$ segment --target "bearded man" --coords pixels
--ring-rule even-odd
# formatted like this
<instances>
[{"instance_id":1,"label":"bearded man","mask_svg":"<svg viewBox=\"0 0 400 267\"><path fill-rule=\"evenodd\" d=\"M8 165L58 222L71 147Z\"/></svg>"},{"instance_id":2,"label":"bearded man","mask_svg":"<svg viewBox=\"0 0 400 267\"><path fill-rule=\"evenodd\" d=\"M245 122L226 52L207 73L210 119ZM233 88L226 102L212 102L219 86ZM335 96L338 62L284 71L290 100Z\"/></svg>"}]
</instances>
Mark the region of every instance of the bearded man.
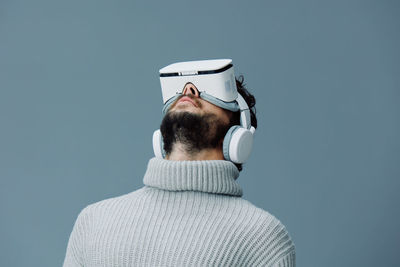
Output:
<instances>
[{"instance_id":1,"label":"bearded man","mask_svg":"<svg viewBox=\"0 0 400 267\"><path fill-rule=\"evenodd\" d=\"M242 164L248 155L257 123L255 112L255 98L243 86L243 78L237 79L232 93L236 101L228 102L217 98L218 92L197 87L195 82L179 72L179 79L185 81L184 86L176 96L164 98L164 108L165 114L160 127L161 135L153 138L156 157L150 160L143 180L145 186L125 195L101 201L90 205L81 211L76 221L68 243L64 266L295 266L295 247L287 231L281 222L268 212L259 208L242 198L242 189L236 181L242 168ZM233 70L229 65L210 73L201 70L206 76Z\"/></svg>"}]
</instances>

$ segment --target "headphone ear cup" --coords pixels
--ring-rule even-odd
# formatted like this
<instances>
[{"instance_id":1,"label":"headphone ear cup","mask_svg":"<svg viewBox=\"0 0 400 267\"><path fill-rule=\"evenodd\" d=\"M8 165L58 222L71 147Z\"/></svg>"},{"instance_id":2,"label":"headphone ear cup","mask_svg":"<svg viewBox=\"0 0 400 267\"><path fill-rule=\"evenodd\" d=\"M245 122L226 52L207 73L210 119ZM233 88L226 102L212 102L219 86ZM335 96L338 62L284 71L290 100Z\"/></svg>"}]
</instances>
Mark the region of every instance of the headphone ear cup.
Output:
<instances>
[{"instance_id":1,"label":"headphone ear cup","mask_svg":"<svg viewBox=\"0 0 400 267\"><path fill-rule=\"evenodd\" d=\"M224 138L223 143L223 154L225 159L229 161L231 161L230 155L229 152L229 148L233 132L240 128L242 126L236 125L235 125L231 127L230 128L227 132Z\"/></svg>"},{"instance_id":2,"label":"headphone ear cup","mask_svg":"<svg viewBox=\"0 0 400 267\"><path fill-rule=\"evenodd\" d=\"M162 136L160 129L157 129L153 134L152 143L153 141L153 149L154 153L157 158L165 158L165 152L163 146L164 146Z\"/></svg>"},{"instance_id":3,"label":"headphone ear cup","mask_svg":"<svg viewBox=\"0 0 400 267\"><path fill-rule=\"evenodd\" d=\"M225 136L223 143L223 152L225 159L240 164L245 162L249 157L252 149L253 143L253 134L251 131L244 128L238 125L235 125L230 128Z\"/></svg>"}]
</instances>

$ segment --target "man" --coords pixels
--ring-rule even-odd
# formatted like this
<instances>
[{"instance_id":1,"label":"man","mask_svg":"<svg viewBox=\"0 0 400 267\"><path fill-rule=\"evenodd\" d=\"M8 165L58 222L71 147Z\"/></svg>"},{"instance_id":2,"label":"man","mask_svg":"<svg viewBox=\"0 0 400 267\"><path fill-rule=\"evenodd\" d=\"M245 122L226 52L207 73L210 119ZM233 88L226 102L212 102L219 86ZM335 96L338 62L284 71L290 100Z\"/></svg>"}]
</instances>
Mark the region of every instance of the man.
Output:
<instances>
[{"instance_id":1,"label":"man","mask_svg":"<svg viewBox=\"0 0 400 267\"><path fill-rule=\"evenodd\" d=\"M295 248L286 229L274 216L241 198L242 190L236 180L242 167L243 158L234 156L234 145L226 147L227 135L242 131L246 144L250 144L248 138L255 131L250 126L257 127L256 117L252 109L255 103L254 97L244 88L243 80L236 80L234 103L242 108L235 112L221 107L228 107L225 103L219 102L214 98L218 93L197 88L195 82L185 81L184 86L174 98L165 99L165 115L161 124L162 142L161 149L164 154L150 160L143 180L145 186L126 195L101 201L88 206L82 210L76 221L68 243L64 266L295 266ZM245 110L251 110L251 119L243 116ZM246 150L246 146L240 146L237 151L240 155ZM246 100L240 103L239 96ZM190 79L182 76L177 79Z\"/></svg>"}]
</instances>

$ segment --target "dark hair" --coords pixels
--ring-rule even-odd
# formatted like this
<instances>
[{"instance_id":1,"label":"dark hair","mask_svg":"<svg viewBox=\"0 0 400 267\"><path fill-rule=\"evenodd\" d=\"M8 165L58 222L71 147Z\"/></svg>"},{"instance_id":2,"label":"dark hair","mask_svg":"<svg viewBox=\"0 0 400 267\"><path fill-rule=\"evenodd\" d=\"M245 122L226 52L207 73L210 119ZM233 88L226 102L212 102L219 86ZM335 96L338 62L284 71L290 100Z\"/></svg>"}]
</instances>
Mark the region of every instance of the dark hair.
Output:
<instances>
[{"instance_id":1,"label":"dark hair","mask_svg":"<svg viewBox=\"0 0 400 267\"><path fill-rule=\"evenodd\" d=\"M251 124L254 128L258 128L257 127L256 108L255 107L256 101L254 95L253 95L247 90L243 75L240 75L240 76L236 78L236 82L238 93L243 97L247 104L250 110L251 120ZM233 117L231 119L231 126L236 125L240 125L240 111L233 113ZM243 169L242 164L238 164L234 163L240 172Z\"/></svg>"}]
</instances>

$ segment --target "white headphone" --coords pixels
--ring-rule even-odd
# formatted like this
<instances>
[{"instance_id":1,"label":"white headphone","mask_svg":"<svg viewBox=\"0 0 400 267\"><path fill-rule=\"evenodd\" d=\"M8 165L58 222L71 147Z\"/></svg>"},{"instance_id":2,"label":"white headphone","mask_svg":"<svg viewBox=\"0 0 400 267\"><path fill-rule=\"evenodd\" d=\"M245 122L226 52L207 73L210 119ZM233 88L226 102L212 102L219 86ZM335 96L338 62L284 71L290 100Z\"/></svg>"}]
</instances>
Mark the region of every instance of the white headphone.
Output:
<instances>
[{"instance_id":1,"label":"white headphone","mask_svg":"<svg viewBox=\"0 0 400 267\"><path fill-rule=\"evenodd\" d=\"M255 132L255 128L251 124L251 117L249 108L246 102L239 92L236 100L239 106L240 110L240 125L235 125L230 128L227 132L224 138L223 143L223 154L225 159L234 163L240 164L245 162L249 158L252 148L253 144L253 140ZM153 147L154 153L157 158L165 158L166 154L163 147L163 141L162 136L160 128L153 133Z\"/></svg>"}]
</instances>

